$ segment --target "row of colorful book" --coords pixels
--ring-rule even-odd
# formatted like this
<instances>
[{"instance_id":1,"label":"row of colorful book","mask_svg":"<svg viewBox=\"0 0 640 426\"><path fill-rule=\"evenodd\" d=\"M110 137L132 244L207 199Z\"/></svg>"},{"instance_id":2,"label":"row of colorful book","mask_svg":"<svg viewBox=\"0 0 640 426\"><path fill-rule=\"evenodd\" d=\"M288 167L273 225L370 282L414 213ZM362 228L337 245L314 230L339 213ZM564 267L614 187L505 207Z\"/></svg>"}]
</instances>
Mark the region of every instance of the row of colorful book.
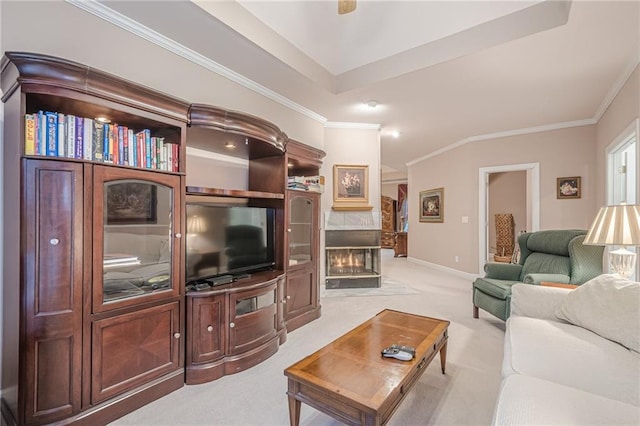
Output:
<instances>
[{"instance_id":1,"label":"row of colorful book","mask_svg":"<svg viewBox=\"0 0 640 426\"><path fill-rule=\"evenodd\" d=\"M97 120L54 112L38 111L37 113L25 115L25 155L34 155L73 158L142 168L169 171L179 171L179 145L164 142L164 138L151 136L149 128L138 131L117 124L105 123Z\"/></svg>"}]
</instances>

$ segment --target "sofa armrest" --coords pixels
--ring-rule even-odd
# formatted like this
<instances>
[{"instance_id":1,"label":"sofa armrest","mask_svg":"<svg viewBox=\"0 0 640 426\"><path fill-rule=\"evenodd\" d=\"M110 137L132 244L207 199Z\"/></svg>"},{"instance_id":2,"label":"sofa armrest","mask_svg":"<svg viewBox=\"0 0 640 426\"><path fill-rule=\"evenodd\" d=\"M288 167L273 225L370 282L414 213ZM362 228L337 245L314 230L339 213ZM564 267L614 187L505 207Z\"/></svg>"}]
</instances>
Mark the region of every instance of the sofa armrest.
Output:
<instances>
[{"instance_id":1,"label":"sofa armrest","mask_svg":"<svg viewBox=\"0 0 640 426\"><path fill-rule=\"evenodd\" d=\"M522 268L522 266L518 264L494 263L486 263L484 269L486 273L485 277L493 279L500 279L505 280L518 281Z\"/></svg>"},{"instance_id":2,"label":"sofa armrest","mask_svg":"<svg viewBox=\"0 0 640 426\"><path fill-rule=\"evenodd\" d=\"M548 282L563 283L565 284L570 282L570 276L562 274L542 273L532 273L525 276L522 281L527 284L532 284L539 285L542 281Z\"/></svg>"},{"instance_id":3,"label":"sofa armrest","mask_svg":"<svg viewBox=\"0 0 640 426\"><path fill-rule=\"evenodd\" d=\"M567 295L571 290L562 288L550 287L544 287L536 285L522 284L519 283L512 286L511 303L511 315L524 316L557 321L555 313L558 308L564 301Z\"/></svg>"}]
</instances>

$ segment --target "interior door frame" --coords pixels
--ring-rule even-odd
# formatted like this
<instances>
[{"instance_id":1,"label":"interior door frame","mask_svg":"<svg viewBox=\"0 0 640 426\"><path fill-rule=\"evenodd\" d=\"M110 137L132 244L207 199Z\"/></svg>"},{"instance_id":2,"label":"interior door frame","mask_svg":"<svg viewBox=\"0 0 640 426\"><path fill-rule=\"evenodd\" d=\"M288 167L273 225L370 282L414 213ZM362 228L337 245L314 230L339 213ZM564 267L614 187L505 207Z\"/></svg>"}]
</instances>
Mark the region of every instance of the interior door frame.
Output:
<instances>
[{"instance_id":1,"label":"interior door frame","mask_svg":"<svg viewBox=\"0 0 640 426\"><path fill-rule=\"evenodd\" d=\"M538 231L540 227L540 165L537 161L536 163L528 163L483 167L479 168L479 200L478 229L479 235L478 239L479 243L478 248L478 273L482 272L485 264L488 259L488 234L489 230L488 213L489 175L493 173L519 171L526 171L527 223L527 232L533 232Z\"/></svg>"}]
</instances>

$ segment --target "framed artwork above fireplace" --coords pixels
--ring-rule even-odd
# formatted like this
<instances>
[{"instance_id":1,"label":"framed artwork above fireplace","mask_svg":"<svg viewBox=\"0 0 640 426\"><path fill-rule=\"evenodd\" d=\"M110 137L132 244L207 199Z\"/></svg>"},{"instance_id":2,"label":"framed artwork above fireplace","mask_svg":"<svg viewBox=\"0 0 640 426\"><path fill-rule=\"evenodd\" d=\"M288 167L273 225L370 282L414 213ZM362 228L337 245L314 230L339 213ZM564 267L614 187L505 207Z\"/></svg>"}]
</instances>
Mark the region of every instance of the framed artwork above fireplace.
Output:
<instances>
[{"instance_id":1,"label":"framed artwork above fireplace","mask_svg":"<svg viewBox=\"0 0 640 426\"><path fill-rule=\"evenodd\" d=\"M369 204L369 200L368 191L369 193L368 169L368 165L333 165L333 210L370 210L373 208Z\"/></svg>"}]
</instances>

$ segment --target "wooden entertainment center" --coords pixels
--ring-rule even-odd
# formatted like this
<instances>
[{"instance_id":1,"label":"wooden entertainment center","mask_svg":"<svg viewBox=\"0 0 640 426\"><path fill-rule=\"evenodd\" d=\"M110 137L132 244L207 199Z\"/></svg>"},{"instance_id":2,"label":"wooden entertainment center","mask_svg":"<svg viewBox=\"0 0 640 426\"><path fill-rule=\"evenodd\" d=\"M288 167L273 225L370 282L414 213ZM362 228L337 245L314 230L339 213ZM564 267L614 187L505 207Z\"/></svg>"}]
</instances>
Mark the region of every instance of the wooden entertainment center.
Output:
<instances>
[{"instance_id":1,"label":"wooden entertainment center","mask_svg":"<svg viewBox=\"0 0 640 426\"><path fill-rule=\"evenodd\" d=\"M84 65L45 55L8 51L0 64L4 107L3 195L4 239L13 243L4 246L2 358L2 416L8 424L35 425L54 423L105 424L187 384L202 383L249 368L274 354L289 332L320 316L318 281L320 194L286 188L288 176L319 176L324 152L289 139L277 126L253 116L208 105L192 104ZM204 291L187 291L185 283L186 205L191 199L203 204L237 204L275 209L275 267ZM187 146L246 163L245 184L215 186L221 174L211 167L211 186L188 186ZM46 144L33 146L33 132Z\"/></svg>"}]
</instances>

